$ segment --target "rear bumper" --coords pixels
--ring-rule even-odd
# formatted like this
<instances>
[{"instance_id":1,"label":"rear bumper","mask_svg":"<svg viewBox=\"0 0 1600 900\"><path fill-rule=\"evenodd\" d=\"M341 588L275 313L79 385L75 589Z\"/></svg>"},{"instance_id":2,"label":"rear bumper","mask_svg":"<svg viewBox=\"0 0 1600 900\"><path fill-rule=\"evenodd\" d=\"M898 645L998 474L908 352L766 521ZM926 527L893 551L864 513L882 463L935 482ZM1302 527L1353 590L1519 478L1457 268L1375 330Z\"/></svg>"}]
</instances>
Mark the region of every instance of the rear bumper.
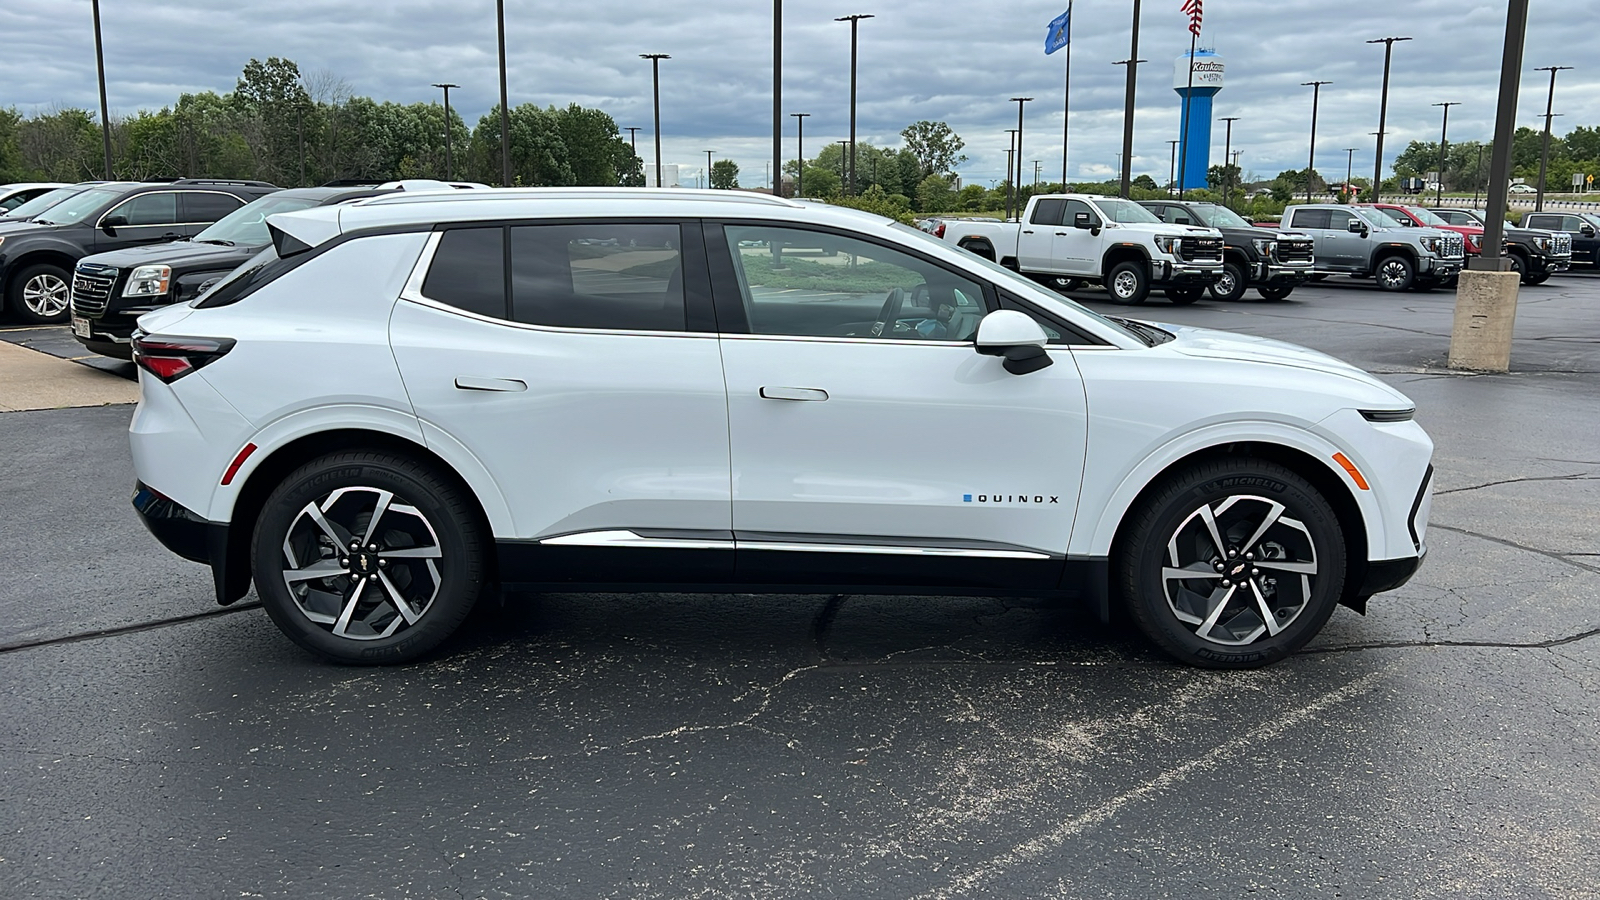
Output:
<instances>
[{"instance_id":1,"label":"rear bumper","mask_svg":"<svg viewBox=\"0 0 1600 900\"><path fill-rule=\"evenodd\" d=\"M210 521L140 482L136 482L132 505L151 534L166 548L182 558L211 566L218 603L227 605L242 597L248 590L248 574L246 565L233 578L229 579L229 524Z\"/></svg>"}]
</instances>

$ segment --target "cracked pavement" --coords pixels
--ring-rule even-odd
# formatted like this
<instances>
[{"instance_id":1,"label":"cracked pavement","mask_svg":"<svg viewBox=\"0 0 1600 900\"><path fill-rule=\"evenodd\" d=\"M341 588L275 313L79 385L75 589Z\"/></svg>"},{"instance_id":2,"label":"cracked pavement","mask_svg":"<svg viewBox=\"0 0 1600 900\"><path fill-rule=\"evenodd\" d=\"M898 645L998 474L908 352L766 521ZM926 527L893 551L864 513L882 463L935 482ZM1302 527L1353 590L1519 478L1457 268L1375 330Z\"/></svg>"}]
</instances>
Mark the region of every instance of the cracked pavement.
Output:
<instances>
[{"instance_id":1,"label":"cracked pavement","mask_svg":"<svg viewBox=\"0 0 1600 900\"><path fill-rule=\"evenodd\" d=\"M1600 603L1600 456L1593 423L1600 420L1600 275L1575 275L1523 290L1512 376L1442 375L1452 297L1444 292L1396 297L1332 282L1298 292L1292 302L1172 307L1153 299L1142 316L1297 340L1379 371L1413 397L1439 451L1429 560L1409 585L1375 599L1366 618L1341 608L1309 650L1264 672L1213 673L1175 667L1121 626L1102 627L1085 610L1043 600L833 595L513 595L478 610L446 654L400 669L363 670L314 663L281 637L255 604L215 608L206 570L171 556L146 535L128 506L127 407L1 414L0 574L0 896L537 897L1422 897L1600 898Z\"/></svg>"}]
</instances>

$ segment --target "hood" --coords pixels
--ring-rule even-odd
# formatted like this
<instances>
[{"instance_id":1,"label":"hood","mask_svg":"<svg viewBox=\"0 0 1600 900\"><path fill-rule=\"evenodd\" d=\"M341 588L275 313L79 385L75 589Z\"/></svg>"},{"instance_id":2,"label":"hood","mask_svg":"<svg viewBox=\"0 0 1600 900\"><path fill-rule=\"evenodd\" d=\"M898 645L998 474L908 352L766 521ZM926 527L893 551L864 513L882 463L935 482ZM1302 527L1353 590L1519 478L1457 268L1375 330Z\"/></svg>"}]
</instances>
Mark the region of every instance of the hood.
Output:
<instances>
[{"instance_id":1,"label":"hood","mask_svg":"<svg viewBox=\"0 0 1600 900\"><path fill-rule=\"evenodd\" d=\"M1230 360L1258 364L1291 367L1341 377L1365 386L1374 392L1373 403L1412 406L1411 401L1402 394L1360 368L1319 351L1277 340L1195 327L1159 324L1162 329L1173 333L1177 339L1164 346L1171 352L1196 358Z\"/></svg>"},{"instance_id":2,"label":"hood","mask_svg":"<svg viewBox=\"0 0 1600 900\"><path fill-rule=\"evenodd\" d=\"M1179 225L1162 222L1147 223L1143 222L1129 223L1118 223L1106 222L1104 228L1109 231L1120 229L1163 235L1196 235L1216 237L1222 233L1217 229L1206 226L1199 226Z\"/></svg>"},{"instance_id":3,"label":"hood","mask_svg":"<svg viewBox=\"0 0 1600 900\"><path fill-rule=\"evenodd\" d=\"M219 266L236 266L252 256L263 247L230 246L183 241L134 247L92 255L83 261L122 269L139 265L158 264L188 268L193 264L211 268Z\"/></svg>"}]
</instances>

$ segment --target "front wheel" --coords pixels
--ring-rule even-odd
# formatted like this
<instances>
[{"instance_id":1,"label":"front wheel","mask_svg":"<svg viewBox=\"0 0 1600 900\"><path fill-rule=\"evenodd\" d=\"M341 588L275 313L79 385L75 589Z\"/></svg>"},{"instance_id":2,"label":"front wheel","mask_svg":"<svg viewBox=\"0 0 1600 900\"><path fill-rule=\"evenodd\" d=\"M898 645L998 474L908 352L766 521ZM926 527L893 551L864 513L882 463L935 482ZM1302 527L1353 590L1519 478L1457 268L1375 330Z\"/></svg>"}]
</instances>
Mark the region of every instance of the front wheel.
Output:
<instances>
[{"instance_id":1,"label":"front wheel","mask_svg":"<svg viewBox=\"0 0 1600 900\"><path fill-rule=\"evenodd\" d=\"M414 460L384 452L348 451L315 459L291 473L269 496L255 525L251 566L256 588L270 617L289 638L307 650L336 662L370 665L406 662L428 652L455 631L474 605L482 583L487 539L467 499L446 478Z\"/></svg>"},{"instance_id":2,"label":"front wheel","mask_svg":"<svg viewBox=\"0 0 1600 900\"><path fill-rule=\"evenodd\" d=\"M52 264L36 264L24 268L11 280L7 304L23 323L31 325L58 324L68 321L70 300L68 272Z\"/></svg>"},{"instance_id":3,"label":"front wheel","mask_svg":"<svg viewBox=\"0 0 1600 900\"><path fill-rule=\"evenodd\" d=\"M1141 262L1125 261L1114 266L1106 278L1105 286L1111 300L1115 303L1123 305L1134 305L1143 303L1147 299L1150 288L1147 267Z\"/></svg>"},{"instance_id":4,"label":"front wheel","mask_svg":"<svg viewBox=\"0 0 1600 900\"><path fill-rule=\"evenodd\" d=\"M1132 617L1151 640L1181 662L1201 667L1235 669L1259 667L1283 659L1309 642L1329 619L1344 587L1345 541L1331 506L1308 481L1279 464L1257 459L1237 458L1203 463L1170 476L1134 511L1118 553L1115 577Z\"/></svg>"},{"instance_id":5,"label":"front wheel","mask_svg":"<svg viewBox=\"0 0 1600 900\"><path fill-rule=\"evenodd\" d=\"M1243 297L1248 285L1248 277L1243 267L1232 261L1226 261L1223 267L1223 272L1219 280L1213 283L1209 289L1214 300L1225 302L1237 302Z\"/></svg>"},{"instance_id":6,"label":"front wheel","mask_svg":"<svg viewBox=\"0 0 1600 900\"><path fill-rule=\"evenodd\" d=\"M1549 280L1551 272L1541 272L1536 274L1525 274L1522 278L1522 283L1531 286L1539 285Z\"/></svg>"},{"instance_id":7,"label":"front wheel","mask_svg":"<svg viewBox=\"0 0 1600 900\"><path fill-rule=\"evenodd\" d=\"M1391 292L1401 292L1411 288L1415 279L1415 268L1408 258L1396 255L1388 257L1380 261L1375 272L1375 278L1380 289Z\"/></svg>"}]
</instances>

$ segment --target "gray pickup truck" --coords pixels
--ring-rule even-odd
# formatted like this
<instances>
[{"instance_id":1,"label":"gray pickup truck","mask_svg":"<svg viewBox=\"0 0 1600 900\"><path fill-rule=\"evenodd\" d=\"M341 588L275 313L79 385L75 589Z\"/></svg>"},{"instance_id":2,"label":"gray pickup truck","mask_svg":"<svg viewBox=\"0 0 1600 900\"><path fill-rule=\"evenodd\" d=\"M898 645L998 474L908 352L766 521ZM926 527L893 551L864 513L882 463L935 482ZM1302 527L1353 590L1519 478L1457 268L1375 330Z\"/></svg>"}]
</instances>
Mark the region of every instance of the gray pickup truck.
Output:
<instances>
[{"instance_id":1,"label":"gray pickup truck","mask_svg":"<svg viewBox=\"0 0 1600 900\"><path fill-rule=\"evenodd\" d=\"M1459 234L1428 227L1403 227L1374 209L1334 204L1288 206L1283 217L1283 228L1312 235L1315 248L1314 273L1325 276L1335 274L1373 278L1379 288L1387 291L1428 290L1442 285L1461 272L1465 259L1464 238Z\"/></svg>"}]
</instances>

